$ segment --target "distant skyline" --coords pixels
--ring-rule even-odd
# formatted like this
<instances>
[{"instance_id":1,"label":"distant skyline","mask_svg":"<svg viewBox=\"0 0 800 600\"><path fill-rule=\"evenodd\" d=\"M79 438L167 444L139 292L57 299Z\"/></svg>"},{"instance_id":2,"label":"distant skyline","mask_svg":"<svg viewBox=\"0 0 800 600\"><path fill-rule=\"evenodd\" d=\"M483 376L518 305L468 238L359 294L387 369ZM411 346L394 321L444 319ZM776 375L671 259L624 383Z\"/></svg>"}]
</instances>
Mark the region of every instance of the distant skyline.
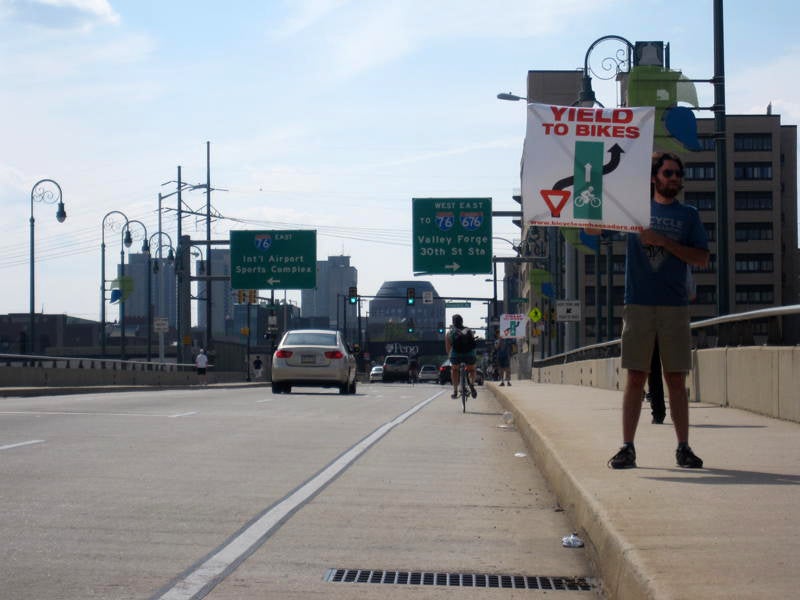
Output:
<instances>
[{"instance_id":1,"label":"distant skyline","mask_svg":"<svg viewBox=\"0 0 800 600\"><path fill-rule=\"evenodd\" d=\"M54 220L55 208L36 204L36 310L99 319L101 222L107 211L120 210L145 224L151 236L157 229L157 196L173 192L178 164L187 183L205 184L206 140L211 142L212 205L222 218L214 220L212 238L225 239L231 229L317 229L318 261L337 255L350 255L362 294L375 294L384 281L412 279L411 201L415 197L492 197L494 210L519 210L511 195L520 187L519 170L525 127L524 104L497 101L499 91L524 95L528 69L580 69L590 43L607 34L670 43L672 67L697 80L713 75L712 1L503 1L491 5L473 0L362 2L346 0L241 1L222 5L174 0L0 0L3 143L0 152L0 276L6 284L0 298L0 313L28 311L30 187L39 179L50 178L60 183L68 218L61 225ZM726 101L730 114L764 114L769 104L785 125L800 121L800 83L795 76L800 60L793 1L777 0L761 11L748 2L725 3ZM442 296L492 296L491 275L426 277ZM494 235L516 243L521 234L508 218L494 219ZM617 103L614 85L594 79L597 96L607 107ZM119 242L107 231L109 279L119 256ZM197 211L206 207L203 189L184 194L187 205ZM202 238L206 224L192 216L183 222L187 234ZM469 325L478 326L486 308L475 305L463 314ZM701 106L713 104L712 85L697 83ZM175 215L163 214L164 229L175 241ZM494 254L513 255L510 243L495 239ZM299 304L300 291L291 290L285 296ZM116 318L116 307L108 307L109 320ZM174 209L174 196L164 203Z\"/></svg>"}]
</instances>

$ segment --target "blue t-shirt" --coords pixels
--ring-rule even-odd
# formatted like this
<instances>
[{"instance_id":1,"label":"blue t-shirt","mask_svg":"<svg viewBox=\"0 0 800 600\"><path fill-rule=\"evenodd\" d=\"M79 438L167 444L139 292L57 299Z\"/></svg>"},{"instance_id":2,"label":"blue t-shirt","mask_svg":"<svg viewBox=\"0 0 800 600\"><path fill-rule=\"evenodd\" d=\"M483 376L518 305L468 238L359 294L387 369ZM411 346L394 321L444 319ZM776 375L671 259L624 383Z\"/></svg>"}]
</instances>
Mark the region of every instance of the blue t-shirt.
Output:
<instances>
[{"instance_id":1,"label":"blue t-shirt","mask_svg":"<svg viewBox=\"0 0 800 600\"><path fill-rule=\"evenodd\" d=\"M625 304L672 306L688 305L687 276L687 264L661 247L641 245L639 234L628 234L625 282ZM705 229L695 208L675 201L667 205L651 201L651 215L650 228L684 245L696 248L708 249L708 243Z\"/></svg>"}]
</instances>

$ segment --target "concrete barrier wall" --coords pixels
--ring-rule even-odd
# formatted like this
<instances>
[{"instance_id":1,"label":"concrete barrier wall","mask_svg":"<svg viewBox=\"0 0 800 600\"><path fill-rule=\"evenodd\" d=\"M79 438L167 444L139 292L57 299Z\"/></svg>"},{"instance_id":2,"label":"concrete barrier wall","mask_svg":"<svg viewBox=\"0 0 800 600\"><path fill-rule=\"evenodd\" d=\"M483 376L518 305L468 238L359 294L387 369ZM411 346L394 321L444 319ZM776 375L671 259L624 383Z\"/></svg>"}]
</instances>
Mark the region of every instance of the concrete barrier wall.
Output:
<instances>
[{"instance_id":1,"label":"concrete barrier wall","mask_svg":"<svg viewBox=\"0 0 800 600\"><path fill-rule=\"evenodd\" d=\"M63 368L42 367L2 366L0 370L0 388L17 387L81 387L125 385L177 386L184 385L194 385L199 383L196 373L190 370L169 372L132 370ZM209 383L244 381L245 375L241 372L215 372L209 370L208 379Z\"/></svg>"},{"instance_id":2,"label":"concrete barrier wall","mask_svg":"<svg viewBox=\"0 0 800 600\"><path fill-rule=\"evenodd\" d=\"M800 422L800 347L781 347L755 346L747 347L704 349L693 351L693 370L686 379L690 401L699 401L747 410L771 417ZM588 386L622 391L626 377L619 358L589 360L532 369L532 379L537 382Z\"/></svg>"}]
</instances>

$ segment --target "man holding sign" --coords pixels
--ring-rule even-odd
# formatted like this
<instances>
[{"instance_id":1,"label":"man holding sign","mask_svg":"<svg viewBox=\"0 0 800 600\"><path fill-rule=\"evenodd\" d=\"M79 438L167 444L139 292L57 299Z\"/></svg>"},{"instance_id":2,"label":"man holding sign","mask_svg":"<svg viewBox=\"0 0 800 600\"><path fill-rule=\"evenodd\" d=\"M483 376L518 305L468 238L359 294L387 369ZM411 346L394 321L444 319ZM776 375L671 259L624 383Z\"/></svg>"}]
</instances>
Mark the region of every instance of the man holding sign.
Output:
<instances>
[{"instance_id":1,"label":"man holding sign","mask_svg":"<svg viewBox=\"0 0 800 600\"><path fill-rule=\"evenodd\" d=\"M670 412L677 438L676 463L684 468L702 468L704 462L693 453L688 444L689 412L685 378L692 366L690 321L688 308L687 265L705 267L709 259L707 236L696 210L677 201L676 197L683 187L683 165L679 157L673 154L657 152L652 155L651 178L650 227L639 234L628 233L622 341L622 367L628 371L623 398L623 447L607 462L610 467L616 469L637 467L634 439L642 407L642 395L648 376L654 344L658 342L665 379L669 390Z\"/></svg>"}]
</instances>

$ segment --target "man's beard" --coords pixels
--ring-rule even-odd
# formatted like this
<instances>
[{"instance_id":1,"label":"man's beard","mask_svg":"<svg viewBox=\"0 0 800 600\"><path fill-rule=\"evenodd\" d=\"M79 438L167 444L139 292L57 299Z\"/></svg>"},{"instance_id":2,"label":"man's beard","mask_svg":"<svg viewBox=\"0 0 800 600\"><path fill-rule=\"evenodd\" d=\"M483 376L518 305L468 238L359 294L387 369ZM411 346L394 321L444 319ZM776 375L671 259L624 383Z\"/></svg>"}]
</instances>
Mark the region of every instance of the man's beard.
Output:
<instances>
[{"instance_id":1,"label":"man's beard","mask_svg":"<svg viewBox=\"0 0 800 600\"><path fill-rule=\"evenodd\" d=\"M660 195L666 198L671 199L675 198L682 190L684 186L680 183L674 184L670 182L663 183L657 176L654 183L655 191Z\"/></svg>"}]
</instances>

